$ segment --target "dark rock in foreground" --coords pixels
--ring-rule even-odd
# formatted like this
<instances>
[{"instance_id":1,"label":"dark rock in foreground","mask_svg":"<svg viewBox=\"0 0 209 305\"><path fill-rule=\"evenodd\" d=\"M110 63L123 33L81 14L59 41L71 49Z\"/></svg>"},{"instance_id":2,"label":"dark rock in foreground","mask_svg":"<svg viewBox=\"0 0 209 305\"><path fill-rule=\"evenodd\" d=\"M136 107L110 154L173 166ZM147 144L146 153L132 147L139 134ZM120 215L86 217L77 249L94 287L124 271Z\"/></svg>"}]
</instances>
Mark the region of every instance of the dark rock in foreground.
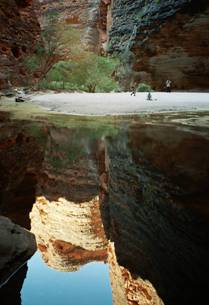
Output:
<instances>
[{"instance_id":1,"label":"dark rock in foreground","mask_svg":"<svg viewBox=\"0 0 209 305\"><path fill-rule=\"evenodd\" d=\"M17 225L13 223L7 217L0 216L0 237L1 235L0 244L0 286L22 265L33 255L36 250L36 244L35 239L33 234Z\"/></svg>"}]
</instances>

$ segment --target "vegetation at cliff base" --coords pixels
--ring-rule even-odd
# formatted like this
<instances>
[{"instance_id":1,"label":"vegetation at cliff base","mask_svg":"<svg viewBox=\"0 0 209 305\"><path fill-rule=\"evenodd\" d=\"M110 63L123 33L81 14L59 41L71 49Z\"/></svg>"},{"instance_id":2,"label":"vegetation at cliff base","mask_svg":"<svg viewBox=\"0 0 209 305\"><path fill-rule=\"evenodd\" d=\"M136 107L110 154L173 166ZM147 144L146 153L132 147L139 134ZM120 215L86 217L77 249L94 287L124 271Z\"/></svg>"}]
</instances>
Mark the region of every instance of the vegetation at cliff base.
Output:
<instances>
[{"instance_id":1,"label":"vegetation at cliff base","mask_svg":"<svg viewBox=\"0 0 209 305\"><path fill-rule=\"evenodd\" d=\"M74 28L70 25L59 21L56 15L49 15L45 21L45 25L42 30L41 41L36 46L34 54L26 58L24 62L28 72L28 85L33 85L37 89L66 90L75 91L98 92L109 92L118 90L118 85L116 81L113 77L114 72L119 63L118 59L112 56L103 56L86 50L81 42L82 32L79 28Z\"/></svg>"},{"instance_id":2,"label":"vegetation at cliff base","mask_svg":"<svg viewBox=\"0 0 209 305\"><path fill-rule=\"evenodd\" d=\"M117 64L118 63L116 59L109 57L105 57L99 56L93 53L87 53L86 56L79 61L60 61L54 65L44 78L39 84L39 88L44 89L44 88L51 89L59 90L59 89L75 91L98 92L109 92L117 89L117 85L116 81L112 79L112 74Z\"/></svg>"}]
</instances>

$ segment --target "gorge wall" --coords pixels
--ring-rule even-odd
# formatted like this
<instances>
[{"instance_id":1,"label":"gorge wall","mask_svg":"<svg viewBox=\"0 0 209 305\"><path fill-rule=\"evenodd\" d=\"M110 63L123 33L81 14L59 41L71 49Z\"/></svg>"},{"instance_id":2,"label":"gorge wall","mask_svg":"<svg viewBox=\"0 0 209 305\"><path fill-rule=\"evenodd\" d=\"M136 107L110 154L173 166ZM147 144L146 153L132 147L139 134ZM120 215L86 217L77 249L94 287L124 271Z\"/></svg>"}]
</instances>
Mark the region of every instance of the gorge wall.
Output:
<instances>
[{"instance_id":1,"label":"gorge wall","mask_svg":"<svg viewBox=\"0 0 209 305\"><path fill-rule=\"evenodd\" d=\"M8 86L10 81L12 85L14 85L19 82L24 83L26 76L24 69L21 64L21 60L27 55L31 53L33 50L37 40L39 37L40 29L38 21L34 12L34 5L35 1L29 0L1 0L0 5L0 89Z\"/></svg>"},{"instance_id":2,"label":"gorge wall","mask_svg":"<svg viewBox=\"0 0 209 305\"><path fill-rule=\"evenodd\" d=\"M67 0L61 1L57 0L53 1L49 0L41 0L39 6L38 13L40 17L40 23L43 24L44 22L44 17L51 14L57 14L58 18L65 23L82 30L81 39L87 49L98 53L101 47L102 39L102 35L98 25L100 21L100 0L74 0L76 1Z\"/></svg>"},{"instance_id":3,"label":"gorge wall","mask_svg":"<svg viewBox=\"0 0 209 305\"><path fill-rule=\"evenodd\" d=\"M129 89L132 82L142 82L149 83L155 89L163 90L166 79L171 79L173 88L181 90L208 90L209 58L209 43L207 38L209 34L209 4L207 0L177 0L162 1L148 0L130 0L90 0L86 1L82 0L73 1L67 0L63 1L37 0L2 0L0 6L0 87L8 85L8 80L15 84L19 81L24 82L25 72L20 63L24 56L32 51L40 32L39 24L36 15L42 24L44 14L50 14L58 13L60 19L73 26L82 29L84 33L82 39L87 48L92 51L100 53L113 52L119 52L123 58L124 70L124 77L122 84L125 89Z\"/></svg>"},{"instance_id":4,"label":"gorge wall","mask_svg":"<svg viewBox=\"0 0 209 305\"><path fill-rule=\"evenodd\" d=\"M163 89L166 79L172 79L174 89L208 89L209 61L209 43L207 38L209 35L209 4L207 0L195 1L197 0L168 0L170 1L140 0L133 1L127 0L116 0L112 2L112 26L109 33L109 50L112 52L118 51L124 54L125 60L130 68L127 72L127 78L132 77L132 81L150 83L154 89ZM130 81L128 80L125 86L130 86Z\"/></svg>"}]
</instances>

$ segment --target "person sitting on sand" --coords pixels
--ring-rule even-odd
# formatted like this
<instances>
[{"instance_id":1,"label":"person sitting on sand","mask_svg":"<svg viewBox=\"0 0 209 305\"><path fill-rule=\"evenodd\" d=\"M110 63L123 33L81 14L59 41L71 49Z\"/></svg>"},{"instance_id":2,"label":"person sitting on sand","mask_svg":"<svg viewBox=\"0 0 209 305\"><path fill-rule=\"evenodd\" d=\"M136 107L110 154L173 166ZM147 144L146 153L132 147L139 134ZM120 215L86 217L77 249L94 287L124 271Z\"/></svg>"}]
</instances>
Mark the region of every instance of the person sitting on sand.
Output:
<instances>
[{"instance_id":1,"label":"person sitting on sand","mask_svg":"<svg viewBox=\"0 0 209 305\"><path fill-rule=\"evenodd\" d=\"M171 92L171 83L173 83L169 80L166 80L166 92Z\"/></svg>"},{"instance_id":2,"label":"person sitting on sand","mask_svg":"<svg viewBox=\"0 0 209 305\"><path fill-rule=\"evenodd\" d=\"M152 100L152 96L150 91L149 93L148 91L147 100L151 101Z\"/></svg>"}]
</instances>

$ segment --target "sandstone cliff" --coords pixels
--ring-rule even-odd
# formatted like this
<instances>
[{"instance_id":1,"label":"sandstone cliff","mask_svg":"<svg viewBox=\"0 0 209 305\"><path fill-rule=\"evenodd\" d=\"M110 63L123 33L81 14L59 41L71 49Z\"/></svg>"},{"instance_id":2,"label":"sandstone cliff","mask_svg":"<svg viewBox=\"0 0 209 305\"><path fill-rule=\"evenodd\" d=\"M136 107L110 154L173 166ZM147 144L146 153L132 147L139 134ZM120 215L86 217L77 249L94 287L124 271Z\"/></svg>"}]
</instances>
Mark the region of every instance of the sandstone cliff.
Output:
<instances>
[{"instance_id":1,"label":"sandstone cliff","mask_svg":"<svg viewBox=\"0 0 209 305\"><path fill-rule=\"evenodd\" d=\"M98 24L99 24L100 20L100 0L78 0L74 1L68 0L61 1L57 0L54 1L46 0L41 1L38 13L40 17L40 24L44 24L44 20L45 16L50 15L56 14L60 21L64 22L73 26L74 27L82 30L81 39L87 49L95 52L99 52L101 45L101 36Z\"/></svg>"},{"instance_id":2,"label":"sandstone cliff","mask_svg":"<svg viewBox=\"0 0 209 305\"><path fill-rule=\"evenodd\" d=\"M23 85L26 80L26 77L24 69L21 65L21 61L26 55L31 53L39 36L40 29L38 21L34 12L34 5L32 0L1 0L0 5L0 89L8 86L8 82L9 80L13 86L20 81Z\"/></svg>"},{"instance_id":3,"label":"sandstone cliff","mask_svg":"<svg viewBox=\"0 0 209 305\"><path fill-rule=\"evenodd\" d=\"M127 77L132 76L132 80L139 82L143 82L150 83L154 89L163 89L166 79L172 79L174 89L208 89L209 61L209 43L207 38L209 35L209 4L207 0L195 1L197 0L181 0L157 1L151 0L147 1L143 0L132 1L128 0L116 0L112 2L112 18L113 22L109 34L110 39L109 44L110 52L118 51L126 54L128 63L132 71ZM130 87L130 79L124 85ZM128 52L132 52L133 57L128 56Z\"/></svg>"}]
</instances>

